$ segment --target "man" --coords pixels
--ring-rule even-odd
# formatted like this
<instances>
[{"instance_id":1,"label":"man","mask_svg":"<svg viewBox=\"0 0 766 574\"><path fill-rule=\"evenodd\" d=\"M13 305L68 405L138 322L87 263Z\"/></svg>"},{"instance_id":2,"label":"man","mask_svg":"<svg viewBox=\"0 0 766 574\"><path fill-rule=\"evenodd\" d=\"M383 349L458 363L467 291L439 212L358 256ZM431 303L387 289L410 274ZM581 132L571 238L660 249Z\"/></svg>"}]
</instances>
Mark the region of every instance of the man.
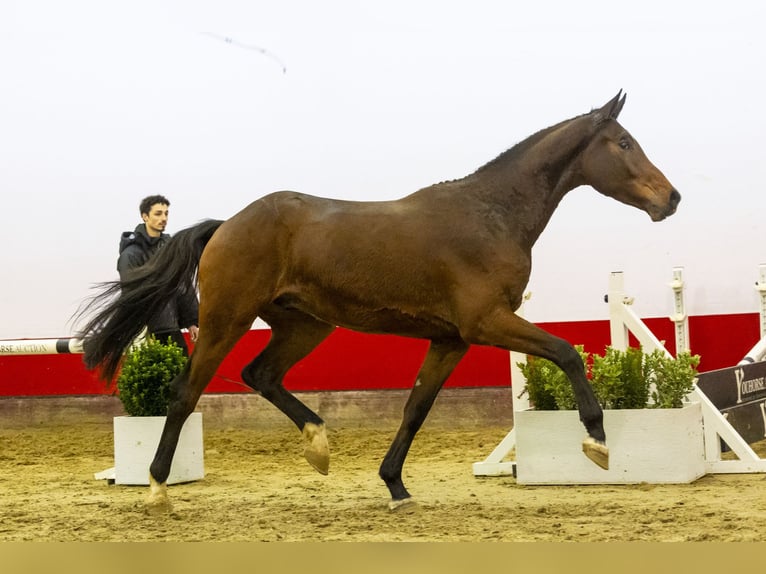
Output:
<instances>
[{"instance_id":1,"label":"man","mask_svg":"<svg viewBox=\"0 0 766 574\"><path fill-rule=\"evenodd\" d=\"M120 253L117 265L121 280L125 280L132 270L146 263L154 252L161 248L170 236L164 232L167 225L170 201L162 195L153 195L143 199L138 207L143 223L137 225L134 232L122 232L119 248ZM181 328L187 328L192 342L196 342L198 334L198 304L195 291L191 290L179 290L178 296L160 313L149 321L147 328L148 332L161 342L166 343L169 337L188 355L188 347L181 332Z\"/></svg>"}]
</instances>

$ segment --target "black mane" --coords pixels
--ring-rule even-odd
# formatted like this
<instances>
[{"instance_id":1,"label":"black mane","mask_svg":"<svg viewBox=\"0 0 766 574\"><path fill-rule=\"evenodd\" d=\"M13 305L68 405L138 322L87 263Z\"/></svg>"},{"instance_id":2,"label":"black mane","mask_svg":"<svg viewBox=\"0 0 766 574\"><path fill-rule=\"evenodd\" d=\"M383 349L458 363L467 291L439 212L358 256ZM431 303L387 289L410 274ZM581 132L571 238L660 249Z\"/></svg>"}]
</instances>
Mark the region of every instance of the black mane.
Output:
<instances>
[{"instance_id":1,"label":"black mane","mask_svg":"<svg viewBox=\"0 0 766 574\"><path fill-rule=\"evenodd\" d=\"M486 163L469 175L479 174L500 164L505 164L512 161L517 157L526 154L528 150L545 138L549 134L564 125L590 114L583 114L563 121L541 130L523 140L500 154L495 158Z\"/></svg>"}]
</instances>

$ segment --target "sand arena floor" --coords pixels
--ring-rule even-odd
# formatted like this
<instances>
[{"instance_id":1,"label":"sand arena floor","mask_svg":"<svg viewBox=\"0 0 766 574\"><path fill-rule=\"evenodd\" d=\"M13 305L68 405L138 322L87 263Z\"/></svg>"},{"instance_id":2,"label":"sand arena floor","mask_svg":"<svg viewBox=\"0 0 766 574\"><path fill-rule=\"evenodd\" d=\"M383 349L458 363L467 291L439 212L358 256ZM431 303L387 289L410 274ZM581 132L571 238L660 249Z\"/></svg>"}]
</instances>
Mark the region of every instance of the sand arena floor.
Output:
<instances>
[{"instance_id":1,"label":"sand arena floor","mask_svg":"<svg viewBox=\"0 0 766 574\"><path fill-rule=\"evenodd\" d=\"M113 465L112 412L92 412L65 416L43 415L24 406L6 406L0 438L0 541L625 541L766 541L766 482L763 475L709 475L687 485L581 486L521 486L511 477L474 478L470 464L485 457L509 429L507 422L466 420L457 425L450 423L450 400L434 407L434 417L417 436L404 468L405 483L419 503L416 509L393 513L387 509L388 492L376 472L398 425L381 410L368 412L365 423L327 419L332 458L329 476L318 475L303 459L300 433L277 417L254 424L240 419L240 411L223 418L207 404L205 436L205 477L203 481L169 487L174 511L160 518L147 515L142 504L146 487L116 486L94 479L94 473ZM766 441L753 446L761 456L766 456Z\"/></svg>"}]
</instances>

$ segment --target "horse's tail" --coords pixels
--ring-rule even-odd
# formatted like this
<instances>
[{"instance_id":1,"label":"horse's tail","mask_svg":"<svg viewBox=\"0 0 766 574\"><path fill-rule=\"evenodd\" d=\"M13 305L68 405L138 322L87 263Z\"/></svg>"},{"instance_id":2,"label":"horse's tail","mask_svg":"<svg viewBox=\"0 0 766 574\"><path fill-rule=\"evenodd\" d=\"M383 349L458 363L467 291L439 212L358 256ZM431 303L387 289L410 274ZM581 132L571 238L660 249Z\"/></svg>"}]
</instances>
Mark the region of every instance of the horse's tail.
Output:
<instances>
[{"instance_id":1,"label":"horse's tail","mask_svg":"<svg viewBox=\"0 0 766 574\"><path fill-rule=\"evenodd\" d=\"M214 233L223 222L218 220L207 220L178 232L155 253L146 264L134 270L126 280L101 283L96 286L101 291L87 301L78 316L95 313L81 330L78 336L83 339L84 363L88 369L100 368L100 377L110 382L118 370L122 356L152 317L158 314L177 295L179 290L196 289L196 273L203 250Z\"/></svg>"}]
</instances>

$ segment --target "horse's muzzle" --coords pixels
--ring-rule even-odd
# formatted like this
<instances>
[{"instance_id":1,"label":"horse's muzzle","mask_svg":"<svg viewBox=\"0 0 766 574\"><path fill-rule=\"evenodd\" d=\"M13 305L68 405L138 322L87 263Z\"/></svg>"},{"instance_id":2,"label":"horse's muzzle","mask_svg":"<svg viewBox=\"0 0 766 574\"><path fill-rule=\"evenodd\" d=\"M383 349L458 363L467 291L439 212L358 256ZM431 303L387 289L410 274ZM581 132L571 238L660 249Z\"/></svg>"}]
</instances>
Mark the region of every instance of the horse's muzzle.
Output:
<instances>
[{"instance_id":1,"label":"horse's muzzle","mask_svg":"<svg viewBox=\"0 0 766 574\"><path fill-rule=\"evenodd\" d=\"M676 212L677 207L681 200L681 194L675 189L673 189L670 194L669 201L669 209L668 216Z\"/></svg>"},{"instance_id":2,"label":"horse's muzzle","mask_svg":"<svg viewBox=\"0 0 766 574\"><path fill-rule=\"evenodd\" d=\"M679 204L681 200L681 195L676 189L672 189L668 199L668 202L664 210L653 215L652 220L656 222L661 221L675 213Z\"/></svg>"}]
</instances>

